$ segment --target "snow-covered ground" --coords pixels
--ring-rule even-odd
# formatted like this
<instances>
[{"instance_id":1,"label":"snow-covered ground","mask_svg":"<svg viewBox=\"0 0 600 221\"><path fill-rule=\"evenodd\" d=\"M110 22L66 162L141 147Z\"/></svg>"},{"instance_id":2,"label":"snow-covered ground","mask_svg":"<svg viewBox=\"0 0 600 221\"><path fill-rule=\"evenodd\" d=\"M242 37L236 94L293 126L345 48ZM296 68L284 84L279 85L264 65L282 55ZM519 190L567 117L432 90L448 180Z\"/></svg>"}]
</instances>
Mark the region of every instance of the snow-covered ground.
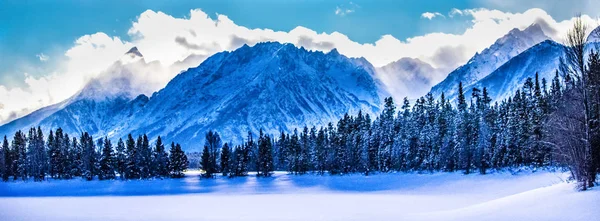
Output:
<instances>
[{"instance_id":1,"label":"snow-covered ground","mask_svg":"<svg viewBox=\"0 0 600 221\"><path fill-rule=\"evenodd\" d=\"M271 178L258 178L251 176L244 178L219 178L211 180L199 179L197 175L192 173L180 180L127 181L86 181L80 180L35 182L18 182L0 183L0 220L220 220L595 220L600 218L600 191L596 189L584 192L574 191L573 184L565 182L567 173L539 171L534 173L524 172L514 175L507 172L484 175L463 175L459 173L410 174L379 174L366 177L361 175L333 176L320 176L314 175L294 176L278 172Z\"/></svg>"}]
</instances>

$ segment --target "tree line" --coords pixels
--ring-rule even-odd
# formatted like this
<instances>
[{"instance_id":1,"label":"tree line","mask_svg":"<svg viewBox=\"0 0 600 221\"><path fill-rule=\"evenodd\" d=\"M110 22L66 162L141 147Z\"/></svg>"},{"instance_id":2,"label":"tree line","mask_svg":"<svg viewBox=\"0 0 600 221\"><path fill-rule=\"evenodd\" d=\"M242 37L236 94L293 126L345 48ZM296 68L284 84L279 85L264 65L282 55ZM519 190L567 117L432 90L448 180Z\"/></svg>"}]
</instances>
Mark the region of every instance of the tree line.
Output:
<instances>
[{"instance_id":1,"label":"tree line","mask_svg":"<svg viewBox=\"0 0 600 221\"><path fill-rule=\"evenodd\" d=\"M172 143L168 154L159 136L151 148L148 137L144 134L138 137L136 141L130 133L125 141L119 139L115 147L108 138L100 139L95 143L93 137L86 132L82 133L78 140L75 136L71 139L60 127L54 132L50 131L46 140L40 127L36 128L31 128L27 134L20 131L16 132L10 145L6 135L0 148L0 175L4 181L33 178L34 181L41 181L49 177L56 179L69 179L80 177L90 180L96 178L103 180L119 178L128 180L133 179L166 178L165 177L179 178L184 176L183 171L187 169L188 165L187 157L179 144Z\"/></svg>"},{"instance_id":2,"label":"tree line","mask_svg":"<svg viewBox=\"0 0 600 221\"><path fill-rule=\"evenodd\" d=\"M472 90L471 98L468 102L460 83L456 107L442 94L440 100L435 100L431 93L417 100L413 105L405 98L398 112L391 96L385 99L385 104L381 113L373 120L370 115L359 112L354 116L347 114L335 124L331 123L324 127L304 127L301 131L295 130L290 133L283 132L278 136L265 135L260 129L258 140L255 142L251 133L243 144L235 146L233 150L227 142L223 144L217 132L209 131L206 135L206 143L201 154L200 165L205 172L204 177L212 177L219 172L226 176L246 176L248 171L257 171L257 176L269 176L273 170L284 170L294 174L302 174L310 172L336 174L385 172L394 171L463 171L467 173L478 172L484 174L490 169L527 166L540 167L559 164L550 147L542 142L548 135L543 129L544 121L556 106L562 92L560 79L557 73L548 90L546 79L528 78L522 89L516 91L513 97L499 103L492 104L486 88Z\"/></svg>"},{"instance_id":3,"label":"tree line","mask_svg":"<svg viewBox=\"0 0 600 221\"><path fill-rule=\"evenodd\" d=\"M304 127L301 132L281 133L278 138L265 135L260 131L259 140L256 144L249 133L247 142L234 148L234 158L230 157L231 151L226 142L219 157L220 138L216 132L208 132L201 165L207 171L205 176L210 177L217 172L232 176L244 175L248 168L258 171L259 176L269 176L271 170L286 170L294 174L302 174L312 171L332 174L385 172L392 171L453 171L460 170L467 174L476 171L484 175L489 169L526 166L530 167L561 166L568 168L582 191L595 185L600 167L600 63L599 44L588 43L587 27L578 16L566 37L564 56L560 58L559 68L551 82L539 78L537 72L534 78L527 78L522 87L506 100L492 104L487 89L472 88L471 99L467 101L461 82L458 89L457 106L453 106L443 93L437 102L431 93L416 100L413 106L405 97L398 112L391 96L385 99L384 109L374 120L367 114L360 112L355 116L346 115L335 124L330 123L325 127ZM242 173L231 172L231 165L242 166Z\"/></svg>"}]
</instances>

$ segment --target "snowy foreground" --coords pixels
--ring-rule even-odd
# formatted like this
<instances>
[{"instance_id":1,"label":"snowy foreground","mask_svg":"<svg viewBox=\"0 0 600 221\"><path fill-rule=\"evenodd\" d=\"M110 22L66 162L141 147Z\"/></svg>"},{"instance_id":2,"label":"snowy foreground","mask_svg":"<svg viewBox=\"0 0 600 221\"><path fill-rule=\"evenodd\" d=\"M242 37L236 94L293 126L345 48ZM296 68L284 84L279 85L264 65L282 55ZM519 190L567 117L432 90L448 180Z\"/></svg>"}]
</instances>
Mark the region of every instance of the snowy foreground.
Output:
<instances>
[{"instance_id":1,"label":"snowy foreground","mask_svg":"<svg viewBox=\"0 0 600 221\"><path fill-rule=\"evenodd\" d=\"M278 172L271 178L257 178L252 176L244 178L204 180L192 173L180 180L124 181L86 181L80 180L35 182L20 182L0 183L0 220L220 220L596 220L600 218L600 190L596 189L585 192L576 192L571 184L564 181L568 174L560 172L524 172L514 175L506 172L487 175L463 175L459 173L412 174L382 174L365 177L361 175L337 176L320 176L314 175L294 176Z\"/></svg>"}]
</instances>

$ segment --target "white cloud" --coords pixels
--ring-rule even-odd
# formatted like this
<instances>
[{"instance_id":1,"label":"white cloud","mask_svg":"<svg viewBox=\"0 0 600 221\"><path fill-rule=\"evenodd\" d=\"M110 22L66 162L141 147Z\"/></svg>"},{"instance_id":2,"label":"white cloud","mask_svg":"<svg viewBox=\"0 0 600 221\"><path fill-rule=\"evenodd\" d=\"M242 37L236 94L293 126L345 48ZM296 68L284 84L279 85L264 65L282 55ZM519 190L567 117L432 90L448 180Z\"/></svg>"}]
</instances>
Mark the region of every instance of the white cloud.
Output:
<instances>
[{"instance_id":1,"label":"white cloud","mask_svg":"<svg viewBox=\"0 0 600 221\"><path fill-rule=\"evenodd\" d=\"M424 18L431 20L434 18L439 16L440 17L445 17L445 16L438 12L426 12L422 14L421 17Z\"/></svg>"},{"instance_id":2,"label":"white cloud","mask_svg":"<svg viewBox=\"0 0 600 221\"><path fill-rule=\"evenodd\" d=\"M350 2L347 6L341 5L343 6L336 6L335 13L335 15L344 16L351 13L355 12L356 9L360 7L360 6L352 2Z\"/></svg>"},{"instance_id":3,"label":"white cloud","mask_svg":"<svg viewBox=\"0 0 600 221\"><path fill-rule=\"evenodd\" d=\"M451 18L457 15L462 16L463 14L464 13L460 10L456 8L453 8L448 14L449 17Z\"/></svg>"},{"instance_id":4,"label":"white cloud","mask_svg":"<svg viewBox=\"0 0 600 221\"><path fill-rule=\"evenodd\" d=\"M252 45L262 41L277 41L294 44L308 49L327 51L335 47L341 53L350 57L364 57L376 66L382 66L404 57L417 58L430 64L435 68L450 70L466 62L471 56L492 44L495 40L514 28L524 28L535 22L543 23L543 30L556 40L560 40L573 20L556 21L542 9L531 9L521 13L509 13L496 10L480 9L454 10L449 14L470 16L471 26L460 34L430 33L405 39L398 39L390 35L385 35L375 42L361 44L338 32L326 33L318 33L308 28L299 26L288 32L265 29L252 29L236 24L225 15L217 15L216 19L212 19L203 11L195 9L185 18L176 18L164 13L148 10L139 15L128 31L132 41L125 41L117 37L112 37L104 33L97 33L80 37L74 42L74 46L65 52L68 61L59 64L57 70L42 77L34 77L26 74L25 87L8 87L0 85L0 113L0 122L20 116L38 108L62 101L77 92L90 78L95 77L118 59L133 46L137 46L147 62L158 61L164 66L176 64L194 54L195 60L186 60L186 66L196 66L205 57L224 50L233 50L244 44ZM167 83L177 72L171 71L152 76L153 85L159 87ZM590 24L597 24L588 16L583 17Z\"/></svg>"},{"instance_id":5,"label":"white cloud","mask_svg":"<svg viewBox=\"0 0 600 221\"><path fill-rule=\"evenodd\" d=\"M344 16L346 15L354 12L354 9L345 9L341 8L338 6L337 5L335 12L336 15Z\"/></svg>"},{"instance_id":6,"label":"white cloud","mask_svg":"<svg viewBox=\"0 0 600 221\"><path fill-rule=\"evenodd\" d=\"M49 57L50 56L48 56L43 53L39 53L41 54L37 54L36 57L38 57L39 60L43 62L48 61Z\"/></svg>"}]
</instances>

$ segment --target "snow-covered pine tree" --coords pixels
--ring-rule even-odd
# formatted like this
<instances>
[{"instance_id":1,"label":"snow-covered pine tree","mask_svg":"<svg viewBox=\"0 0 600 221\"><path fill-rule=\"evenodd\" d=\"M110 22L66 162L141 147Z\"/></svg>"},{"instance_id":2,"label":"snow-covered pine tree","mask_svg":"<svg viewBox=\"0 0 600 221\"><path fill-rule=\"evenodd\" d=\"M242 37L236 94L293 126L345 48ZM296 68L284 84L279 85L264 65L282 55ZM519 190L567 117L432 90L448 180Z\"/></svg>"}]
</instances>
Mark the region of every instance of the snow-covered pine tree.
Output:
<instances>
[{"instance_id":1,"label":"snow-covered pine tree","mask_svg":"<svg viewBox=\"0 0 600 221\"><path fill-rule=\"evenodd\" d=\"M169 158L169 162L170 174L172 178L180 178L184 177L184 173L183 172L188 169L187 168L189 163L185 154L182 150L180 145L172 143L171 146Z\"/></svg>"},{"instance_id":2,"label":"snow-covered pine tree","mask_svg":"<svg viewBox=\"0 0 600 221\"><path fill-rule=\"evenodd\" d=\"M152 162L152 151L149 144L149 140L146 134L144 134L141 136L141 141L138 137L138 144L137 144L139 154L138 163L140 170L140 175L142 179L147 179L151 177L153 173L152 168L153 168L151 164Z\"/></svg>"},{"instance_id":3,"label":"snow-covered pine tree","mask_svg":"<svg viewBox=\"0 0 600 221\"><path fill-rule=\"evenodd\" d=\"M92 180L98 173L98 168L97 154L95 149L95 145L92 137L86 131L81 135L80 141L82 149L82 176L88 180Z\"/></svg>"},{"instance_id":4,"label":"snow-covered pine tree","mask_svg":"<svg viewBox=\"0 0 600 221\"><path fill-rule=\"evenodd\" d=\"M277 170L286 170L287 168L287 157L288 159L287 152L287 142L286 135L282 130L279 137L279 138L276 143L275 148L275 166Z\"/></svg>"},{"instance_id":5,"label":"snow-covered pine tree","mask_svg":"<svg viewBox=\"0 0 600 221\"><path fill-rule=\"evenodd\" d=\"M71 173L74 176L82 176L82 168L83 164L82 157L82 148L78 141L76 137L73 137L71 142L72 148L71 159L72 157Z\"/></svg>"},{"instance_id":6,"label":"snow-covered pine tree","mask_svg":"<svg viewBox=\"0 0 600 221\"><path fill-rule=\"evenodd\" d=\"M12 164L11 153L9 143L6 136L4 136L3 142L0 151L0 175L2 180L6 182L12 174L11 168Z\"/></svg>"},{"instance_id":7,"label":"snow-covered pine tree","mask_svg":"<svg viewBox=\"0 0 600 221\"><path fill-rule=\"evenodd\" d=\"M125 144L121 138L120 137L117 143L115 161L115 169L116 171L119 175L121 179L125 179L125 172L127 168L127 156L125 148ZM168 171L168 168L165 169Z\"/></svg>"},{"instance_id":8,"label":"snow-covered pine tree","mask_svg":"<svg viewBox=\"0 0 600 221\"><path fill-rule=\"evenodd\" d=\"M271 172L273 171L273 155L271 139L268 135L264 135L262 129L261 129L259 133L258 148L257 171L257 176L264 176L266 177L271 176Z\"/></svg>"},{"instance_id":9,"label":"snow-covered pine tree","mask_svg":"<svg viewBox=\"0 0 600 221\"><path fill-rule=\"evenodd\" d=\"M168 154L166 153L164 145L160 136L158 136L155 145L153 152L152 163L153 172L152 176L165 177L167 177L169 173L168 166L169 161Z\"/></svg>"},{"instance_id":10,"label":"snow-covered pine tree","mask_svg":"<svg viewBox=\"0 0 600 221\"><path fill-rule=\"evenodd\" d=\"M98 176L100 180L110 179L114 179L115 178L115 174L114 165L115 165L114 154L112 144L110 140L106 137L105 137L101 154L99 161L99 172Z\"/></svg>"},{"instance_id":11,"label":"snow-covered pine tree","mask_svg":"<svg viewBox=\"0 0 600 221\"><path fill-rule=\"evenodd\" d=\"M8 181L8 177L10 176L9 172L10 168L8 166L7 161L10 161L10 153L8 141L6 136L4 136L3 142L1 146L0 147L0 176L3 181Z\"/></svg>"},{"instance_id":12,"label":"snow-covered pine tree","mask_svg":"<svg viewBox=\"0 0 600 221\"><path fill-rule=\"evenodd\" d=\"M27 139L24 133L19 130L15 134L12 143L12 165L14 180L21 178L22 180L26 180L28 175L27 167L26 144Z\"/></svg>"},{"instance_id":13,"label":"snow-covered pine tree","mask_svg":"<svg viewBox=\"0 0 600 221\"><path fill-rule=\"evenodd\" d=\"M236 167L232 161L232 151L227 142L225 142L222 147L221 151L220 160L220 166L222 174L222 176L229 176L232 172L232 167Z\"/></svg>"},{"instance_id":14,"label":"snow-covered pine tree","mask_svg":"<svg viewBox=\"0 0 600 221\"><path fill-rule=\"evenodd\" d=\"M43 137L39 137L39 136L35 128L31 128L29 131L28 144L27 152L28 162L28 167L29 173L34 179L34 181L41 181L45 179L45 152L43 140ZM40 138L42 139L40 143Z\"/></svg>"},{"instance_id":15,"label":"snow-covered pine tree","mask_svg":"<svg viewBox=\"0 0 600 221\"><path fill-rule=\"evenodd\" d=\"M138 154L139 156L138 150L136 147L136 143L131 134L129 134L127 139L126 142L126 163L125 178L128 179L139 179L140 177L140 170L138 166Z\"/></svg>"},{"instance_id":16,"label":"snow-covered pine tree","mask_svg":"<svg viewBox=\"0 0 600 221\"><path fill-rule=\"evenodd\" d=\"M68 134L64 133L64 139L62 143L61 150L62 159L61 163L62 179L71 179L73 176L72 171L71 169L73 164L72 149L71 140ZM43 139L42 142L43 144Z\"/></svg>"}]
</instances>

